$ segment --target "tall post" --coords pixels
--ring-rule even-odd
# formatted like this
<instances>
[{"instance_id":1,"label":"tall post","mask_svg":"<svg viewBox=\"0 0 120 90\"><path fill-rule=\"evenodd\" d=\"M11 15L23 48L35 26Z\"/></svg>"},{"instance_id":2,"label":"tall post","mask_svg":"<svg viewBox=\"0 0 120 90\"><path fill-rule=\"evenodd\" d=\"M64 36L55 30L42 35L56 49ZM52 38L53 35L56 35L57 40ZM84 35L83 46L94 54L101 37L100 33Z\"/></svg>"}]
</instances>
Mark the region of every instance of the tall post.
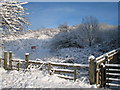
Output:
<instances>
[{"instance_id":1,"label":"tall post","mask_svg":"<svg viewBox=\"0 0 120 90\"><path fill-rule=\"evenodd\" d=\"M106 70L105 72L106 68L105 70L105 64L103 62L101 65L101 83L100 87L105 87L106 83Z\"/></svg>"},{"instance_id":2,"label":"tall post","mask_svg":"<svg viewBox=\"0 0 120 90\"><path fill-rule=\"evenodd\" d=\"M4 51L4 69L7 70L7 51Z\"/></svg>"},{"instance_id":3,"label":"tall post","mask_svg":"<svg viewBox=\"0 0 120 90\"><path fill-rule=\"evenodd\" d=\"M104 87L109 87L109 85L106 86L106 83L109 82L109 78L109 74L107 74L105 73L109 73L109 68L107 67L106 69L106 65L104 70L105 74L104 74L105 76L104 75L105 79L104 79L105 81ZM104 63L109 64L110 63L110 59L108 58L108 54L105 54L105 60L106 62ZM106 80L107 77L108 79ZM105 70L107 69L107 71Z\"/></svg>"},{"instance_id":4,"label":"tall post","mask_svg":"<svg viewBox=\"0 0 120 90\"><path fill-rule=\"evenodd\" d=\"M90 84L95 84L96 82L96 64L95 57L92 55L90 56L88 62L89 60L89 78Z\"/></svg>"},{"instance_id":5,"label":"tall post","mask_svg":"<svg viewBox=\"0 0 120 90\"><path fill-rule=\"evenodd\" d=\"M29 64L29 53L26 53L25 56L26 66L26 70Z\"/></svg>"},{"instance_id":6,"label":"tall post","mask_svg":"<svg viewBox=\"0 0 120 90\"><path fill-rule=\"evenodd\" d=\"M77 77L77 68L78 67L74 66L74 81L76 81Z\"/></svg>"},{"instance_id":7,"label":"tall post","mask_svg":"<svg viewBox=\"0 0 120 90\"><path fill-rule=\"evenodd\" d=\"M52 75L51 68L51 62L48 62L48 71L50 75Z\"/></svg>"},{"instance_id":8,"label":"tall post","mask_svg":"<svg viewBox=\"0 0 120 90\"><path fill-rule=\"evenodd\" d=\"M9 67L11 71L12 69L12 51L10 51L9 54Z\"/></svg>"},{"instance_id":9,"label":"tall post","mask_svg":"<svg viewBox=\"0 0 120 90\"><path fill-rule=\"evenodd\" d=\"M20 69L20 60L17 64L17 71L21 70Z\"/></svg>"}]
</instances>

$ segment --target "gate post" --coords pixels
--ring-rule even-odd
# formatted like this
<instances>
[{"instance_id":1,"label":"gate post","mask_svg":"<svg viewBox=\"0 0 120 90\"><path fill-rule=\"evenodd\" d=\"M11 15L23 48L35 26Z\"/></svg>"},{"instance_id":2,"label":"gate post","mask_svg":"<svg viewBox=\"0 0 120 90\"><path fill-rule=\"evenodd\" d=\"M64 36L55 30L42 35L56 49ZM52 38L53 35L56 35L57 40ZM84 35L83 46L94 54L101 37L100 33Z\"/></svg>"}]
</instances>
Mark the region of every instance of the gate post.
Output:
<instances>
[{"instance_id":1,"label":"gate post","mask_svg":"<svg viewBox=\"0 0 120 90\"><path fill-rule=\"evenodd\" d=\"M9 69L12 70L12 51L10 51L9 54Z\"/></svg>"},{"instance_id":2,"label":"gate post","mask_svg":"<svg viewBox=\"0 0 120 90\"><path fill-rule=\"evenodd\" d=\"M26 66L25 64L27 70L29 63L29 53L27 53L25 54L25 58Z\"/></svg>"},{"instance_id":3,"label":"gate post","mask_svg":"<svg viewBox=\"0 0 120 90\"><path fill-rule=\"evenodd\" d=\"M94 56L93 55L89 56L89 60L88 58L89 64L89 78L90 84L95 84L96 82L96 61L94 60L96 60Z\"/></svg>"},{"instance_id":4,"label":"gate post","mask_svg":"<svg viewBox=\"0 0 120 90\"><path fill-rule=\"evenodd\" d=\"M4 51L4 69L7 70L7 60L8 58L7 55L8 57L7 53L8 55L7 51Z\"/></svg>"},{"instance_id":5,"label":"gate post","mask_svg":"<svg viewBox=\"0 0 120 90\"><path fill-rule=\"evenodd\" d=\"M101 65L101 83L100 87L104 87L105 89L106 83L106 71L105 64L103 62Z\"/></svg>"},{"instance_id":6,"label":"gate post","mask_svg":"<svg viewBox=\"0 0 120 90\"><path fill-rule=\"evenodd\" d=\"M51 62L49 60L48 65L48 71L51 76L52 74L51 70L52 66L51 68Z\"/></svg>"}]
</instances>

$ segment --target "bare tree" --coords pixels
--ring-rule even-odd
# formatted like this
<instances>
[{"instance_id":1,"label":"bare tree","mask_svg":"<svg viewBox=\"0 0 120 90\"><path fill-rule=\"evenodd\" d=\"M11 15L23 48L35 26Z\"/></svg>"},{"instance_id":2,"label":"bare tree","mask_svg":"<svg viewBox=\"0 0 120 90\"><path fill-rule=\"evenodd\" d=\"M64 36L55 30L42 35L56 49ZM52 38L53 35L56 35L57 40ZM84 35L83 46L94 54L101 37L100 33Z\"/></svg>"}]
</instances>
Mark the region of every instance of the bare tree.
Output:
<instances>
[{"instance_id":1,"label":"bare tree","mask_svg":"<svg viewBox=\"0 0 120 90\"><path fill-rule=\"evenodd\" d=\"M87 16L89 17L85 17L82 19L82 23L80 27L83 31L85 36L86 36L87 39L89 43L89 47L90 45L91 47L94 42L96 37L96 32L99 28L98 20L94 17L92 16Z\"/></svg>"},{"instance_id":2,"label":"bare tree","mask_svg":"<svg viewBox=\"0 0 120 90\"><path fill-rule=\"evenodd\" d=\"M69 31L69 27L66 22L63 24L61 24L57 27L61 30L60 31L68 32Z\"/></svg>"}]
</instances>

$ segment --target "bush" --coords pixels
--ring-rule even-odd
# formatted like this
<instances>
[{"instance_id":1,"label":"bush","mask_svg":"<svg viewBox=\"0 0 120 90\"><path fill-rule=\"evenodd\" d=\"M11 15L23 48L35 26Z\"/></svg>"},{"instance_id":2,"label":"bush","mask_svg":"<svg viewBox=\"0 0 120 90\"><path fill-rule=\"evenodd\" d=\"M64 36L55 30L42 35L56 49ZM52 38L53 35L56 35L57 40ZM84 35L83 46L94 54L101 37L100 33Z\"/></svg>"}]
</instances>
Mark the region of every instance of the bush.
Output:
<instances>
[{"instance_id":1,"label":"bush","mask_svg":"<svg viewBox=\"0 0 120 90\"><path fill-rule=\"evenodd\" d=\"M65 32L61 32L53 37L51 44L52 49L56 49L55 50L63 48L75 47L78 48L84 48L84 44L82 39L77 31L75 30L76 31Z\"/></svg>"}]
</instances>

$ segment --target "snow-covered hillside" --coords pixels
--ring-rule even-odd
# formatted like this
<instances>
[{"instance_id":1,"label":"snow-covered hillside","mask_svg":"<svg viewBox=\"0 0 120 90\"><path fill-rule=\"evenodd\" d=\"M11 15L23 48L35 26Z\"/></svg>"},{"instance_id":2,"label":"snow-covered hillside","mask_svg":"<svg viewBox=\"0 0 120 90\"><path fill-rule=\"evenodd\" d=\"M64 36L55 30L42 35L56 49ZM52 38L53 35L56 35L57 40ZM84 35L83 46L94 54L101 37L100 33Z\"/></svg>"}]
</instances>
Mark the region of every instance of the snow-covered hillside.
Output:
<instances>
[{"instance_id":1,"label":"snow-covered hillside","mask_svg":"<svg viewBox=\"0 0 120 90\"><path fill-rule=\"evenodd\" d=\"M25 52L26 53L30 53L30 59L34 60L38 58L41 59L45 61L62 62L67 62L65 61L76 63L88 63L88 56L91 56L89 55L94 54L98 56L101 53L95 53L99 51L94 48L95 47L88 48L90 47L80 48L71 47L69 48L63 48L57 51L52 51L50 47L51 41L54 36L59 33L59 29L43 29L45 30L31 31L21 35L20 34L16 35L13 35L7 36L3 38L5 43L4 46L5 50L8 51L12 51L14 55L13 54L14 58L17 58L24 59ZM36 49L33 49L30 47L35 46L36 46ZM94 53L93 51L92 49L94 49Z\"/></svg>"},{"instance_id":2,"label":"snow-covered hillside","mask_svg":"<svg viewBox=\"0 0 120 90\"><path fill-rule=\"evenodd\" d=\"M30 53L30 59L33 60L39 59L40 60L45 61L60 62L69 63L88 64L88 58L91 54L95 56L98 56L104 53L100 51L101 46L103 49L103 46L99 44L94 45L91 47L85 46L87 47L81 48L73 47L61 48L58 50L52 50L51 47L51 43L53 39L54 36L60 32L58 28L54 28L56 29L46 29L35 31L30 31L25 33L6 36L5 35L2 39L4 42L4 50L13 52L13 58L18 59L24 59L25 57L25 53ZM0 82L3 88L7 87L8 88L14 87L19 88L38 87L43 87L48 88L46 87L53 88L85 88L92 88L96 87L94 86L89 85L88 74L88 69L82 69L78 70L79 74L83 72L83 73L87 73L87 75L79 75L79 79L77 81L67 80L59 78L55 75L49 76L48 74L44 74L44 71L36 70L30 71L24 72L26 71L5 71L4 69L0 68L0 74L2 78L1 78ZM32 50L32 46L35 46L34 50L33 48ZM0 53L0 56L2 56L2 53ZM2 52L2 48L0 46L1 50Z\"/></svg>"}]
</instances>

